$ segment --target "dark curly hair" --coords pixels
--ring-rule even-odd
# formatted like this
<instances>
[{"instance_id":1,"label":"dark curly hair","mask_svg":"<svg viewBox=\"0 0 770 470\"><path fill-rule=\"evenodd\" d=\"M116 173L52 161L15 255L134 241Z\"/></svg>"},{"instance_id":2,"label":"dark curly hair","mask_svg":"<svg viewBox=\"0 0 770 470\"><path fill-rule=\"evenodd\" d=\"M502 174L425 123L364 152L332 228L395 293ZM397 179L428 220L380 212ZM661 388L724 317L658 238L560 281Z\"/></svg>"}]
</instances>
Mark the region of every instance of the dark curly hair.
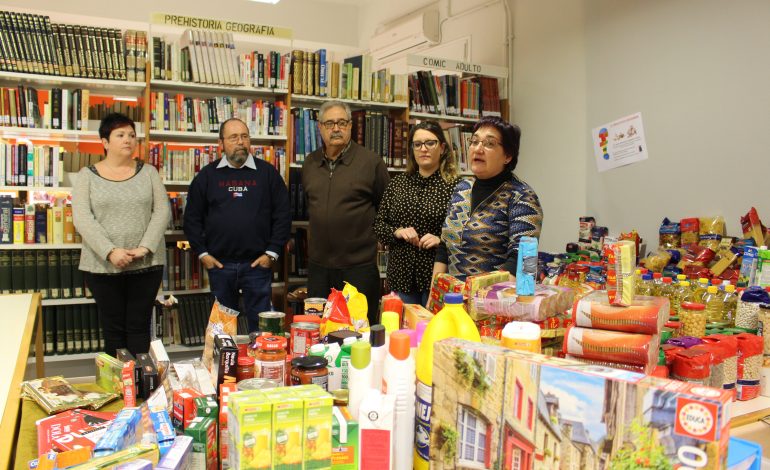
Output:
<instances>
[{"instance_id":1,"label":"dark curly hair","mask_svg":"<svg viewBox=\"0 0 770 470\"><path fill-rule=\"evenodd\" d=\"M506 171L513 172L517 166L519 153L521 134L521 130L518 125L512 124L498 117L492 116L483 117L474 125L473 132L477 132L480 128L491 127L498 131L502 138L501 144L503 148L505 155L512 158L506 165Z\"/></svg>"}]
</instances>

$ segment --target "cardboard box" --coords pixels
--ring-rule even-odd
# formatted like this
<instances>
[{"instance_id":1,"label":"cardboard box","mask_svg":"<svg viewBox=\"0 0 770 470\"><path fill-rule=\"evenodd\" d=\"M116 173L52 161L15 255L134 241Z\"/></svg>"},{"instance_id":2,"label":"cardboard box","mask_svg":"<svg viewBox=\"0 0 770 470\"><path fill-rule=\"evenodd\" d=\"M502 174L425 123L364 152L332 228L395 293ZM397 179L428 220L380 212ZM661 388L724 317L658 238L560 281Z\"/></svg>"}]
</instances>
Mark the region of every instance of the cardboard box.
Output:
<instances>
[{"instance_id":1,"label":"cardboard box","mask_svg":"<svg viewBox=\"0 0 770 470\"><path fill-rule=\"evenodd\" d=\"M358 421L354 419L346 407L333 407L333 413L332 436L332 470L357 470L359 458L359 430Z\"/></svg>"},{"instance_id":2,"label":"cardboard box","mask_svg":"<svg viewBox=\"0 0 770 470\"><path fill-rule=\"evenodd\" d=\"M203 396L201 393L194 389L188 388L184 388L174 392L172 422L176 430L182 433L192 419L195 418L194 398Z\"/></svg>"},{"instance_id":3,"label":"cardboard box","mask_svg":"<svg viewBox=\"0 0 770 470\"><path fill-rule=\"evenodd\" d=\"M304 401L303 422L303 443L304 469L309 470L323 470L330 469L332 464L332 419L333 397L316 385L314 390L292 391Z\"/></svg>"},{"instance_id":4,"label":"cardboard box","mask_svg":"<svg viewBox=\"0 0 770 470\"><path fill-rule=\"evenodd\" d=\"M637 373L582 364L572 361L454 339L437 342L434 351L433 393L430 449L431 469L498 466L511 469L515 462L523 468L578 468L591 470L636 463L639 458L649 468L692 467L710 469L725 468L729 424L728 407L733 392L641 375Z\"/></svg>"},{"instance_id":5,"label":"cardboard box","mask_svg":"<svg viewBox=\"0 0 770 470\"><path fill-rule=\"evenodd\" d=\"M167 411L164 407L152 409L149 412L156 438L161 458L165 456L172 446L176 435L173 424Z\"/></svg>"},{"instance_id":6,"label":"cardboard box","mask_svg":"<svg viewBox=\"0 0 770 470\"><path fill-rule=\"evenodd\" d=\"M219 424L219 445L220 469L224 470L230 468L229 464L228 449L229 438L227 420L228 410L229 394L237 392L237 388L236 384L230 383L226 384L222 384L219 389L219 414L218 418Z\"/></svg>"},{"instance_id":7,"label":"cardboard box","mask_svg":"<svg viewBox=\"0 0 770 470\"><path fill-rule=\"evenodd\" d=\"M153 391L160 386L158 371L152 359L149 354L143 353L137 355L137 363L141 369L141 375L140 386L138 390L137 396L145 399L149 398Z\"/></svg>"},{"instance_id":8,"label":"cardboard box","mask_svg":"<svg viewBox=\"0 0 770 470\"><path fill-rule=\"evenodd\" d=\"M418 304L404 304L404 321L402 327L409 329L416 329L418 322L422 320L429 321L433 318L434 314L429 310Z\"/></svg>"},{"instance_id":9,"label":"cardboard box","mask_svg":"<svg viewBox=\"0 0 770 470\"><path fill-rule=\"evenodd\" d=\"M205 396L201 397L196 397L193 399L194 411L196 417L209 417L215 420L218 420L219 411L219 407L216 400L209 396Z\"/></svg>"},{"instance_id":10,"label":"cardboard box","mask_svg":"<svg viewBox=\"0 0 770 470\"><path fill-rule=\"evenodd\" d=\"M214 470L218 469L217 439L216 420L211 418L203 417L195 417L184 430L184 434L193 438L192 444L191 467L197 469Z\"/></svg>"},{"instance_id":11,"label":"cardboard box","mask_svg":"<svg viewBox=\"0 0 770 470\"><path fill-rule=\"evenodd\" d=\"M123 395L122 371L124 363L106 353L100 353L95 356L96 376L96 384L106 391Z\"/></svg>"},{"instance_id":12,"label":"cardboard box","mask_svg":"<svg viewBox=\"0 0 770 470\"><path fill-rule=\"evenodd\" d=\"M124 449L138 442L142 434L141 412L139 408L125 408L121 410L94 447L94 457L105 456Z\"/></svg>"},{"instance_id":13,"label":"cardboard box","mask_svg":"<svg viewBox=\"0 0 770 470\"><path fill-rule=\"evenodd\" d=\"M134 383L135 389L138 393L141 388L142 370L140 365L134 356L130 352L127 348L121 348L116 351L116 356L118 360L124 363L128 363L129 361L133 361L134 365Z\"/></svg>"},{"instance_id":14,"label":"cardboard box","mask_svg":"<svg viewBox=\"0 0 770 470\"><path fill-rule=\"evenodd\" d=\"M236 383L236 371L238 355L238 347L231 335L219 334L214 337L214 353L211 374L215 390L219 392L219 385L226 383Z\"/></svg>"},{"instance_id":15,"label":"cardboard box","mask_svg":"<svg viewBox=\"0 0 770 470\"><path fill-rule=\"evenodd\" d=\"M444 295L448 293L462 293L465 286L464 282L446 273L441 273L436 275L433 281L428 302L426 307L431 313L435 314L443 308L443 303Z\"/></svg>"},{"instance_id":16,"label":"cardboard box","mask_svg":"<svg viewBox=\"0 0 770 470\"><path fill-rule=\"evenodd\" d=\"M303 424L304 402L302 398L295 397L286 389L273 389L265 391L265 395L269 396L273 401L272 412L272 436L271 434L273 468L279 470L303 470Z\"/></svg>"},{"instance_id":17,"label":"cardboard box","mask_svg":"<svg viewBox=\"0 0 770 470\"><path fill-rule=\"evenodd\" d=\"M228 399L228 415L227 419L228 433L228 453L229 467L235 469L245 468L264 469L272 469L272 451L271 447L272 425L272 401L260 391L255 391L231 393Z\"/></svg>"},{"instance_id":18,"label":"cardboard box","mask_svg":"<svg viewBox=\"0 0 770 470\"><path fill-rule=\"evenodd\" d=\"M181 435L175 437L171 448L161 460L155 470L188 470L191 458L193 438L189 436Z\"/></svg>"}]
</instances>

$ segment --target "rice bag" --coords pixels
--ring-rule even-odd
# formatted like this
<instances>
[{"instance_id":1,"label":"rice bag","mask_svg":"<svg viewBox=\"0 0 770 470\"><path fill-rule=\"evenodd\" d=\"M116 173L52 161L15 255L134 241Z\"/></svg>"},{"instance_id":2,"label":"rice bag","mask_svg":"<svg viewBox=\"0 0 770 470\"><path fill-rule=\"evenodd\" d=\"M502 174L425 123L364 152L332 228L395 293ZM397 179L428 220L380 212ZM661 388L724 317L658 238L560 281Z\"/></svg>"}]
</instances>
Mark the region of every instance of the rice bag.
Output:
<instances>
[{"instance_id":1,"label":"rice bag","mask_svg":"<svg viewBox=\"0 0 770 470\"><path fill-rule=\"evenodd\" d=\"M620 241L609 245L605 251L605 255L607 259L607 293L610 304L614 305L629 306L633 300L635 293L635 281L634 277L635 269L635 263L634 246L632 242L626 241Z\"/></svg>"}]
</instances>

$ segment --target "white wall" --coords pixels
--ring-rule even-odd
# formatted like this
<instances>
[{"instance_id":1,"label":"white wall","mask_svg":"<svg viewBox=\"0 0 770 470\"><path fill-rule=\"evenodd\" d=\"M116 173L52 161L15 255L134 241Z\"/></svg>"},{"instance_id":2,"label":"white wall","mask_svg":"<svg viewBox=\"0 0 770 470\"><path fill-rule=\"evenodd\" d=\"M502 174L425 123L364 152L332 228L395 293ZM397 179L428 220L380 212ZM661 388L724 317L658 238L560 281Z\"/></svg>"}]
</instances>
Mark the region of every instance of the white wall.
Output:
<instances>
[{"instance_id":1,"label":"white wall","mask_svg":"<svg viewBox=\"0 0 770 470\"><path fill-rule=\"evenodd\" d=\"M638 228L644 238L657 243L657 230L662 217L725 215L729 235L740 234L739 217L753 205L770 224L770 205L768 147L765 140L770 130L770 63L767 59L770 42L770 2L762 0L746 0L737 2L670 0L591 0L585 2L587 135L591 128L637 111L642 112L649 153L649 161L600 174L596 170L590 145L575 141L576 150L582 149L587 158L587 211L613 230Z\"/></svg>"},{"instance_id":2,"label":"white wall","mask_svg":"<svg viewBox=\"0 0 770 470\"><path fill-rule=\"evenodd\" d=\"M583 27L583 11L581 2L554 0L511 0L514 21L513 74L513 92L511 120L522 128L522 136L519 163L516 173L537 191L544 211L544 223L540 241L541 249L549 251L563 251L565 243L577 239L578 218L586 213L586 177L585 150L590 136L586 133L586 98L585 39Z\"/></svg>"},{"instance_id":3,"label":"white wall","mask_svg":"<svg viewBox=\"0 0 770 470\"><path fill-rule=\"evenodd\" d=\"M24 8L108 18L117 18L134 21L148 22L151 13L157 12L224 19L292 28L296 39L354 46L358 46L359 7L348 2L340 2L312 0L284 0L276 5L266 5L245 0L195 1L173 0L134 0L122 3L106 0L2 0L3 6L14 9Z\"/></svg>"}]
</instances>

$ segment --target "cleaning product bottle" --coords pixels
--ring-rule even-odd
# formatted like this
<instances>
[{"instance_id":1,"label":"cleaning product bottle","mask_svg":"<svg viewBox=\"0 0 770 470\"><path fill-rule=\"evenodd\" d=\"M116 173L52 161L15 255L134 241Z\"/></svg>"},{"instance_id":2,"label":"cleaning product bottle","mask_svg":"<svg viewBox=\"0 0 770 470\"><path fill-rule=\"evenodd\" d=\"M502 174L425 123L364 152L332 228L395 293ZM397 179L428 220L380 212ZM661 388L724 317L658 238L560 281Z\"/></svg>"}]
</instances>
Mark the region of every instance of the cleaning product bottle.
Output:
<instances>
[{"instance_id":1,"label":"cleaning product bottle","mask_svg":"<svg viewBox=\"0 0 770 470\"><path fill-rule=\"evenodd\" d=\"M360 404L364 396L372 387L372 381L373 369L371 359L371 345L367 342L360 341L355 343L351 346L351 357L349 369L349 377L348 383L349 397L348 406L351 414L358 416Z\"/></svg>"},{"instance_id":2,"label":"cleaning product bottle","mask_svg":"<svg viewBox=\"0 0 770 470\"><path fill-rule=\"evenodd\" d=\"M415 424L415 363L410 354L410 337L406 333L398 331L391 334L389 348L389 353L385 361L382 386L383 392L396 398L395 413L395 426L393 452L394 469L413 469L413 452Z\"/></svg>"},{"instance_id":3,"label":"cleaning product bottle","mask_svg":"<svg viewBox=\"0 0 770 470\"><path fill-rule=\"evenodd\" d=\"M383 311L381 317L381 323L385 328L389 337L392 332L399 330L400 326L400 319L398 313L390 311Z\"/></svg>"},{"instance_id":4,"label":"cleaning product bottle","mask_svg":"<svg viewBox=\"0 0 770 470\"><path fill-rule=\"evenodd\" d=\"M435 342L452 337L456 337L472 341L480 342L480 336L477 328L462 306L462 294L446 294L444 298L445 306L428 323L418 349L416 371L418 380L416 395L417 409L415 429L415 451L414 466L415 470L429 470L429 462L430 418L432 402L433 348Z\"/></svg>"},{"instance_id":5,"label":"cleaning product bottle","mask_svg":"<svg viewBox=\"0 0 770 470\"><path fill-rule=\"evenodd\" d=\"M372 374L372 387L379 389L381 389L383 370L385 358L387 354L386 339L386 330L384 326L380 324L371 326L369 340L370 338L371 350Z\"/></svg>"}]
</instances>

